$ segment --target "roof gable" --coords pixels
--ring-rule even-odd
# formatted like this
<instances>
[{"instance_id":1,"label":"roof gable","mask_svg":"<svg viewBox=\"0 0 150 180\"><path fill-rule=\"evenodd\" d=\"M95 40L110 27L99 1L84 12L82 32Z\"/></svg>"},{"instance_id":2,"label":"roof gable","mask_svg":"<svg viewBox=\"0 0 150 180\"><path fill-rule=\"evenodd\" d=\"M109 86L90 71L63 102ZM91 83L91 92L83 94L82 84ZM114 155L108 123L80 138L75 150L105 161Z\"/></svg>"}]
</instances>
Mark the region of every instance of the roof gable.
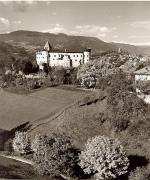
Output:
<instances>
[{"instance_id":1,"label":"roof gable","mask_svg":"<svg viewBox=\"0 0 150 180\"><path fill-rule=\"evenodd\" d=\"M150 66L147 66L143 68L134 72L134 74L146 74L150 75Z\"/></svg>"},{"instance_id":2,"label":"roof gable","mask_svg":"<svg viewBox=\"0 0 150 180\"><path fill-rule=\"evenodd\" d=\"M47 41L44 47L44 51L45 50L49 52L52 48L52 47L49 42L50 41Z\"/></svg>"}]
</instances>

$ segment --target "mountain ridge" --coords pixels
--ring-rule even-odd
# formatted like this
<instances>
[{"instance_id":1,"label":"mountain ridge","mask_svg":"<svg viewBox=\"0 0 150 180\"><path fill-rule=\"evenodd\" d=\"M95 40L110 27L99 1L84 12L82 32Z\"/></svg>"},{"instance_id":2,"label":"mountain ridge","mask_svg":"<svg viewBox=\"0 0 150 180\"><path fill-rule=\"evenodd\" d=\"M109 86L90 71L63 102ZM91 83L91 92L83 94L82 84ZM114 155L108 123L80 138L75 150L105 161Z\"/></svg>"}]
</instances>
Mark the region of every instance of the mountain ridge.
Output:
<instances>
[{"instance_id":1,"label":"mountain ridge","mask_svg":"<svg viewBox=\"0 0 150 180\"><path fill-rule=\"evenodd\" d=\"M75 51L82 50L86 47L91 48L92 50L92 54L99 54L103 52L110 51L117 51L120 47L123 51L127 51L128 53L135 54L140 55L138 54L146 55L150 55L150 46L137 46L129 44L115 43L113 42L109 43L101 40L95 37L81 36L77 36L69 35L61 33L57 34L49 33L44 33L35 31L17 30L19 31L14 31L10 33L4 34L0 34L0 41L2 41L12 45L16 44L22 46L23 43L25 48L30 49L32 47L35 49L42 49L47 40L48 41L52 44L53 48L58 49L65 50L63 49L73 50Z\"/></svg>"}]
</instances>

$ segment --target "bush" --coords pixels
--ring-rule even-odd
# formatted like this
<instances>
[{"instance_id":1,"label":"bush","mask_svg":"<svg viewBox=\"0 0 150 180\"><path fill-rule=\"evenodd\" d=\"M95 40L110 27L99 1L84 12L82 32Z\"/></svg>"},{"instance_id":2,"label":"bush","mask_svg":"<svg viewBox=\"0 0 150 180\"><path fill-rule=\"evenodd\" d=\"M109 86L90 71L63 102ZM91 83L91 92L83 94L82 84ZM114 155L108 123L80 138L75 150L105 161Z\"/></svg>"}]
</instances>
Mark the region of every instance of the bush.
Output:
<instances>
[{"instance_id":1,"label":"bush","mask_svg":"<svg viewBox=\"0 0 150 180\"><path fill-rule=\"evenodd\" d=\"M136 171L131 172L129 178L129 180L150 180L150 173L146 168L142 167L143 168L138 167L134 170Z\"/></svg>"},{"instance_id":2,"label":"bush","mask_svg":"<svg viewBox=\"0 0 150 180\"><path fill-rule=\"evenodd\" d=\"M43 151L45 149L48 142L47 143L48 139L47 136L42 136L39 134L40 135L36 135L33 142L31 143L31 147L32 151L36 154L34 155L37 155L36 152L37 154L40 149L41 151L43 147Z\"/></svg>"},{"instance_id":3,"label":"bush","mask_svg":"<svg viewBox=\"0 0 150 180\"><path fill-rule=\"evenodd\" d=\"M14 151L18 152L22 154L26 154L26 153L30 152L30 143L29 138L26 132L17 132L16 131L15 136L13 140L12 144Z\"/></svg>"},{"instance_id":4,"label":"bush","mask_svg":"<svg viewBox=\"0 0 150 180\"><path fill-rule=\"evenodd\" d=\"M74 169L76 165L76 159L77 157L75 152L72 147L71 143L70 138L67 137L63 135L62 136L58 136L54 135L50 137L44 136L38 135L40 136L36 136L33 145L32 143L32 148L34 152L34 154L33 158L35 162L35 169L42 175L58 176L62 175L67 177L71 177L74 176Z\"/></svg>"},{"instance_id":5,"label":"bush","mask_svg":"<svg viewBox=\"0 0 150 180\"><path fill-rule=\"evenodd\" d=\"M104 180L109 180L126 173L129 165L128 157L127 159L126 154L122 146L119 141L102 136L96 136L96 137L89 139L88 140L84 151L82 151L79 157L80 161L79 165L83 168L84 172L88 174L89 174L93 173L97 179Z\"/></svg>"},{"instance_id":6,"label":"bush","mask_svg":"<svg viewBox=\"0 0 150 180\"><path fill-rule=\"evenodd\" d=\"M64 82L66 71L66 69L65 68L61 66L56 66L58 67L53 67L51 71L51 75L54 80L55 84L59 84L57 85L62 84L64 83Z\"/></svg>"}]
</instances>

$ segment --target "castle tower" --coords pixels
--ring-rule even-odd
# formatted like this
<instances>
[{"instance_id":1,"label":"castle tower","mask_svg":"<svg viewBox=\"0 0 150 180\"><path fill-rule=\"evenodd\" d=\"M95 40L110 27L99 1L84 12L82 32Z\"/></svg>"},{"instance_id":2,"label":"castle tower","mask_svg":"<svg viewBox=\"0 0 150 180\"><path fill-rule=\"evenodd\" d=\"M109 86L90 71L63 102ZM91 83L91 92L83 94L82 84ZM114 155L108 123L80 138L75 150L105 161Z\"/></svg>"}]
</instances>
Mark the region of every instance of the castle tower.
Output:
<instances>
[{"instance_id":1,"label":"castle tower","mask_svg":"<svg viewBox=\"0 0 150 180\"><path fill-rule=\"evenodd\" d=\"M50 51L52 48L51 43L50 45L49 41L47 41L44 47L44 50L48 52L50 52Z\"/></svg>"},{"instance_id":2,"label":"castle tower","mask_svg":"<svg viewBox=\"0 0 150 180\"><path fill-rule=\"evenodd\" d=\"M50 43L48 42L50 41L47 41L44 47L44 51L46 51L46 58L47 60L46 61L47 65L50 65L50 56L49 52L51 51L52 47Z\"/></svg>"},{"instance_id":3,"label":"castle tower","mask_svg":"<svg viewBox=\"0 0 150 180\"><path fill-rule=\"evenodd\" d=\"M84 55L84 63L83 61L84 64L90 61L91 51L91 49L85 49L83 53Z\"/></svg>"}]
</instances>

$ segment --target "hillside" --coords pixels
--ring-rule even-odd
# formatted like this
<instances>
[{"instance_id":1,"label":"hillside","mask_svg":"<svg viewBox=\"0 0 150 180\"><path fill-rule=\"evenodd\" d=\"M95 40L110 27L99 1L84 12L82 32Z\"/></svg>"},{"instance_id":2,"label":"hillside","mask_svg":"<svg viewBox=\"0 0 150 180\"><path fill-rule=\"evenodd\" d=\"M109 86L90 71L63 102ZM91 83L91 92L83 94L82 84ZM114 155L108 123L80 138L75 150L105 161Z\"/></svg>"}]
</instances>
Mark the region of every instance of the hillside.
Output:
<instances>
[{"instance_id":1,"label":"hillside","mask_svg":"<svg viewBox=\"0 0 150 180\"><path fill-rule=\"evenodd\" d=\"M111 43L107 43L95 37L74 36L63 34L62 33L58 34L46 33L29 31L25 31L21 30L23 31L15 31L8 34L0 34L0 41L1 41L5 42L14 46L21 47L25 48L27 51L34 52L38 49L41 49L47 40L52 44L53 48L58 49L64 50L65 49L72 51L76 51L81 50L87 47L92 49L92 54L99 54L103 52L110 51L115 51L119 48L132 54L137 54L150 55L149 47L143 47L135 46L127 44Z\"/></svg>"},{"instance_id":2,"label":"hillside","mask_svg":"<svg viewBox=\"0 0 150 180\"><path fill-rule=\"evenodd\" d=\"M64 34L59 34L43 33L39 32L23 31L14 31L16 32L12 32L9 34L1 34L0 37L0 41L4 41L10 44L15 45L15 44L25 47L29 50L30 49L42 48L47 40L52 44L53 48L58 49L62 49L62 50L66 49L72 51L78 51L83 49L86 47L90 47L93 51L91 52L95 53L99 53L105 51L116 50L116 48L110 44L102 41L94 37L75 36L71 36Z\"/></svg>"},{"instance_id":3,"label":"hillside","mask_svg":"<svg viewBox=\"0 0 150 180\"><path fill-rule=\"evenodd\" d=\"M111 92L107 91L94 91L93 94L88 95L85 97L60 110L56 114L34 122L32 122L24 128L27 129L32 140L36 134L45 134L50 135L53 133L65 133L73 139L74 144L76 148L82 149L87 139L96 135L103 135L119 139L125 148L128 156L130 160L131 170L132 170L136 167L146 166L149 165L150 154L149 149L149 143L148 143L150 135L149 129L150 129L149 113L150 107L137 97L136 93L127 91L127 86L121 86L124 89L116 90L116 85L119 89L121 84L116 82L115 86L113 87ZM128 173L126 177L121 180L128 180Z\"/></svg>"},{"instance_id":4,"label":"hillside","mask_svg":"<svg viewBox=\"0 0 150 180\"><path fill-rule=\"evenodd\" d=\"M26 61L28 60L35 61L35 52L42 49L47 39L51 44L54 50L63 50L67 49L67 51L79 51L84 50L86 46L87 47L92 49L92 59L98 58L100 57L102 53L116 51L117 51L120 47L122 51L130 54L133 55L137 54L138 55L150 55L150 47L148 46L135 46L127 44L113 43L107 43L95 37L73 36L68 35L64 34L56 34L46 33L27 31L15 31L8 34L0 34L0 70L1 72L1 67L4 67L4 65L10 65L16 63L22 64Z\"/></svg>"},{"instance_id":5,"label":"hillside","mask_svg":"<svg viewBox=\"0 0 150 180\"><path fill-rule=\"evenodd\" d=\"M141 46L136 46L128 44L118 43L110 43L113 45L117 48L120 48L124 51L134 55L136 54L140 55L138 54L145 55L150 55L150 51L149 53L150 49L150 47L148 46L145 47Z\"/></svg>"},{"instance_id":6,"label":"hillside","mask_svg":"<svg viewBox=\"0 0 150 180\"><path fill-rule=\"evenodd\" d=\"M5 66L3 65L8 65L9 63L9 65L19 60L20 61L27 60L29 59L33 61L34 59L34 55L30 52L27 51L26 48L19 46L12 45L8 43L1 41L0 42L0 71L2 66L3 67Z\"/></svg>"}]
</instances>

